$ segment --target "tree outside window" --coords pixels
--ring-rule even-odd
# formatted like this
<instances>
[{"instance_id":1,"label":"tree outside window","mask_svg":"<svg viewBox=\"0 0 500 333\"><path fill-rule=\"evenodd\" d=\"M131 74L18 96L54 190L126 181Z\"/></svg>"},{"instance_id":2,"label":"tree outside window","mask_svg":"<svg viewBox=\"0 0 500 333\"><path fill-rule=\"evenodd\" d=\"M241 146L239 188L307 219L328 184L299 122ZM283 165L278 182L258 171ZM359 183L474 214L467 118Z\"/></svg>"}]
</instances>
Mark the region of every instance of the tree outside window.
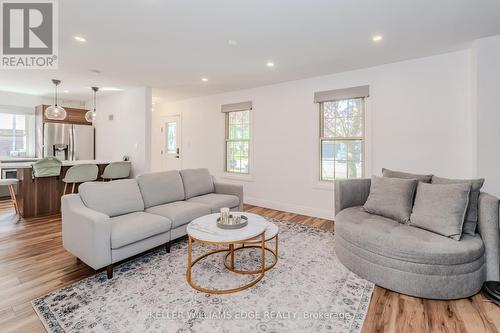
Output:
<instances>
[{"instance_id":1,"label":"tree outside window","mask_svg":"<svg viewBox=\"0 0 500 333\"><path fill-rule=\"evenodd\" d=\"M320 180L325 181L331 181L335 179L361 178L364 174L364 98L354 98L324 102L320 103Z\"/></svg>"},{"instance_id":2,"label":"tree outside window","mask_svg":"<svg viewBox=\"0 0 500 333\"><path fill-rule=\"evenodd\" d=\"M245 174L249 174L250 136L250 110L245 111L240 111L228 112L225 114L226 120L226 162L225 171L230 173Z\"/></svg>"}]
</instances>

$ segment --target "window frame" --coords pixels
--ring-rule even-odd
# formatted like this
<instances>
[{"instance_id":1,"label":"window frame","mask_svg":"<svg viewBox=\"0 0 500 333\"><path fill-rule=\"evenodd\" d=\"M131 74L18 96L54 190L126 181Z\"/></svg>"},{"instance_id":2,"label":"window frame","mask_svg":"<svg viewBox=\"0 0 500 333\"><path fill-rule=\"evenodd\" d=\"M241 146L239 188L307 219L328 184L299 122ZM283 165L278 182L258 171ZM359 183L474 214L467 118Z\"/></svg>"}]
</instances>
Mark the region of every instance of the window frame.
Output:
<instances>
[{"instance_id":1,"label":"window frame","mask_svg":"<svg viewBox=\"0 0 500 333\"><path fill-rule=\"evenodd\" d=\"M334 169L333 176L334 174L333 180L323 179L323 142L332 142L361 141L361 154L362 158L361 163L361 177L357 178L350 178L347 169L347 178L339 178L342 179L357 179L365 177L366 167L366 116L365 114L367 101L365 97L353 97L349 98L345 98L336 100L319 102L319 118L320 116L319 126L319 183L333 183L335 179L335 159L333 165ZM361 126L362 136L358 137L340 137L330 138L324 136L324 103L334 102L342 100L349 100L352 99L361 99L361 121Z\"/></svg>"},{"instance_id":2,"label":"window frame","mask_svg":"<svg viewBox=\"0 0 500 333\"><path fill-rule=\"evenodd\" d=\"M225 121L224 140L224 155L223 159L224 167L223 166L224 173L227 178L238 178L236 179L246 178L250 179L253 165L252 161L253 147L253 114L251 110L243 110L224 112ZM241 172L229 171L228 168L228 142L248 142L248 173ZM249 112L249 125L248 123L249 139L229 139L229 114L235 112Z\"/></svg>"},{"instance_id":3,"label":"window frame","mask_svg":"<svg viewBox=\"0 0 500 333\"><path fill-rule=\"evenodd\" d=\"M12 127L10 135L8 136L11 143L11 149L7 155L1 155L0 153L0 158L30 158L35 157L34 144L35 146L35 133L30 133L30 127L33 131L35 128L35 115L30 113L22 112L16 112L16 110L11 111L7 108L0 108L0 113L11 116L11 123ZM24 144L24 155L12 155L12 152L19 152L23 150L17 150L16 139L19 137L16 135L18 122L16 118L18 116L24 116L24 134L23 138Z\"/></svg>"}]
</instances>

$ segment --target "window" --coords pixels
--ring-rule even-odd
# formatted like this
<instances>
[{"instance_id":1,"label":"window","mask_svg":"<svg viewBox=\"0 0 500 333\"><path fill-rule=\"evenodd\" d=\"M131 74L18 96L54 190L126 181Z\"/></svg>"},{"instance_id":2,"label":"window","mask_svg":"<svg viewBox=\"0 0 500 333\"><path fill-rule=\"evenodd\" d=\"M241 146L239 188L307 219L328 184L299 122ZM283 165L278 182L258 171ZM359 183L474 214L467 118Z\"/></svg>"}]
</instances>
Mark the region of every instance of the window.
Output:
<instances>
[{"instance_id":1,"label":"window","mask_svg":"<svg viewBox=\"0 0 500 333\"><path fill-rule=\"evenodd\" d=\"M168 122L167 124L166 139L167 145L166 150L167 154L178 154L177 147L177 136L176 132L177 128L177 123L175 122Z\"/></svg>"},{"instance_id":2,"label":"window","mask_svg":"<svg viewBox=\"0 0 500 333\"><path fill-rule=\"evenodd\" d=\"M34 157L34 115L14 113L2 113L0 115L0 157Z\"/></svg>"},{"instance_id":3,"label":"window","mask_svg":"<svg viewBox=\"0 0 500 333\"><path fill-rule=\"evenodd\" d=\"M249 174L250 136L250 110L245 110L243 111L239 111L225 112L225 122L226 126L225 135L225 148L226 152L225 165L225 171L230 173L243 174Z\"/></svg>"},{"instance_id":4,"label":"window","mask_svg":"<svg viewBox=\"0 0 500 333\"><path fill-rule=\"evenodd\" d=\"M335 179L350 178L361 178L364 174L364 108L365 102L364 98L350 98L331 101L323 101L319 103L320 107L320 180L325 181L331 181Z\"/></svg>"}]
</instances>

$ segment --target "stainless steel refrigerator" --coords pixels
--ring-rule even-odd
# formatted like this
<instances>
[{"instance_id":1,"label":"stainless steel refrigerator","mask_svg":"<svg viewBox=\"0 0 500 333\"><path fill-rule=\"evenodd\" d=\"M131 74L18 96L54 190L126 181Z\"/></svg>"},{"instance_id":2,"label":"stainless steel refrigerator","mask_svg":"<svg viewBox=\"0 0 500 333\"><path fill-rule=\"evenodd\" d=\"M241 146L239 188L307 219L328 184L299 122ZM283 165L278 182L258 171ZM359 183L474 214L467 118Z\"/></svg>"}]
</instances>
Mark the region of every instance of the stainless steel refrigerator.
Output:
<instances>
[{"instance_id":1,"label":"stainless steel refrigerator","mask_svg":"<svg viewBox=\"0 0 500 333\"><path fill-rule=\"evenodd\" d=\"M94 150L94 126L85 125L49 123L48 123L43 123L43 142L41 147L37 147L37 151L42 151L44 157L54 156L62 160L91 160L95 159Z\"/></svg>"}]
</instances>

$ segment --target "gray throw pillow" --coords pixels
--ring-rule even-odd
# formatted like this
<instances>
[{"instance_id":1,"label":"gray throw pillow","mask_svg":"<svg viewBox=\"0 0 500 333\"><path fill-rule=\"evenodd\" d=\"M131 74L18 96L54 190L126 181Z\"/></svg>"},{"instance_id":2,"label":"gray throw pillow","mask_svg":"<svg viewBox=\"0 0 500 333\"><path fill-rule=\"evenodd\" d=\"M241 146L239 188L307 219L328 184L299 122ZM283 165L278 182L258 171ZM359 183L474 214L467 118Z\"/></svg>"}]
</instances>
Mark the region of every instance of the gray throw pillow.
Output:
<instances>
[{"instance_id":1,"label":"gray throw pillow","mask_svg":"<svg viewBox=\"0 0 500 333\"><path fill-rule=\"evenodd\" d=\"M424 175L408 173L399 171L395 171L383 168L382 169L382 173L384 177L394 178L409 179L416 179L419 181L426 183L430 183L432 178L432 175Z\"/></svg>"},{"instance_id":2,"label":"gray throw pillow","mask_svg":"<svg viewBox=\"0 0 500 333\"><path fill-rule=\"evenodd\" d=\"M415 202L411 216L410 225L436 233L456 240L460 240L463 225L468 203L471 186L467 183L453 184L428 184L420 182L417 188Z\"/></svg>"},{"instance_id":3,"label":"gray throw pillow","mask_svg":"<svg viewBox=\"0 0 500 333\"><path fill-rule=\"evenodd\" d=\"M476 179L452 179L444 178L433 176L432 181L433 184L451 184L464 183L469 184L471 188L469 196L469 202L466 215L465 222L463 228L463 233L471 235L475 235L478 221L478 201L481 189L484 183L484 178Z\"/></svg>"},{"instance_id":4,"label":"gray throw pillow","mask_svg":"<svg viewBox=\"0 0 500 333\"><path fill-rule=\"evenodd\" d=\"M415 191L417 180L413 179L407 179L380 177L373 176L371 181L370 192L366 202L362 208L369 213L379 215L404 223L409 221L412 208L413 196Z\"/></svg>"}]
</instances>

